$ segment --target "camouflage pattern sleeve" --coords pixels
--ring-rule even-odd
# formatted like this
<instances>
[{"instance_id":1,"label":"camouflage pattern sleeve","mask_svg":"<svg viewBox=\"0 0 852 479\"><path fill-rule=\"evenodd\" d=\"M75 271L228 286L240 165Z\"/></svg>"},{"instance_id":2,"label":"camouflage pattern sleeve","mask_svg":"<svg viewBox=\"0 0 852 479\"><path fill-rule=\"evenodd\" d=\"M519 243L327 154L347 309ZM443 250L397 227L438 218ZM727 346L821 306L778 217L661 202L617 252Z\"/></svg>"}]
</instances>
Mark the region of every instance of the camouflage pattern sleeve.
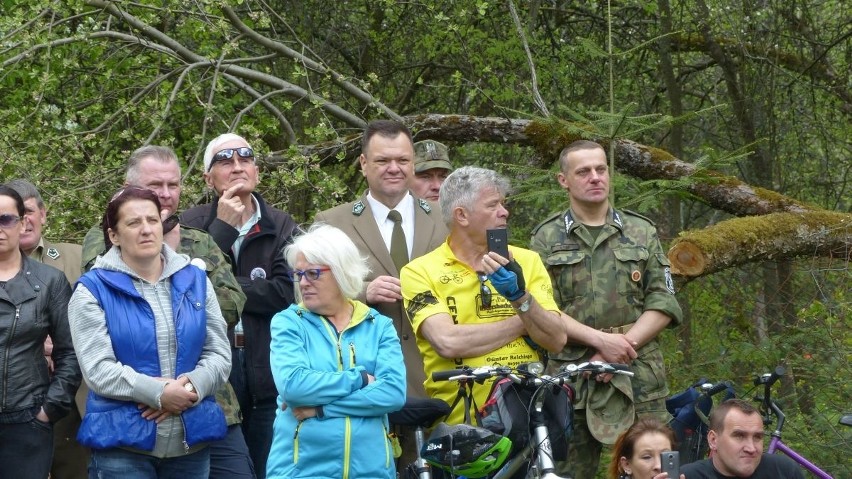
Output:
<instances>
[{"instance_id":1,"label":"camouflage pattern sleeve","mask_svg":"<svg viewBox=\"0 0 852 479\"><path fill-rule=\"evenodd\" d=\"M646 244L649 254L645 274L647 280L645 284L645 298L644 309L661 311L672 318L669 327L678 326L682 321L683 314L681 307L676 299L674 285L671 273L671 264L661 245L656 229L650 225L649 237Z\"/></svg>"},{"instance_id":2,"label":"camouflage pattern sleeve","mask_svg":"<svg viewBox=\"0 0 852 479\"><path fill-rule=\"evenodd\" d=\"M102 230L99 225L95 225L87 231L82 245L81 268L84 273L90 270L94 263L97 257L105 252L105 245Z\"/></svg>"},{"instance_id":3,"label":"camouflage pattern sleeve","mask_svg":"<svg viewBox=\"0 0 852 479\"><path fill-rule=\"evenodd\" d=\"M530 241L530 249L538 254L544 264L551 279L552 284L556 284L553 277L553 272L548 264L548 257L552 247L560 241L560 231L559 213L549 217L533 229ZM561 309L563 304L562 293L559 289L554 287L552 293L554 300Z\"/></svg>"},{"instance_id":4,"label":"camouflage pattern sleeve","mask_svg":"<svg viewBox=\"0 0 852 479\"><path fill-rule=\"evenodd\" d=\"M193 258L202 258L207 266L207 275L213 285L222 313L229 328L237 324L246 301L243 291L233 274L230 262L210 235L201 230L181 225L181 240L180 253L186 254Z\"/></svg>"}]
</instances>

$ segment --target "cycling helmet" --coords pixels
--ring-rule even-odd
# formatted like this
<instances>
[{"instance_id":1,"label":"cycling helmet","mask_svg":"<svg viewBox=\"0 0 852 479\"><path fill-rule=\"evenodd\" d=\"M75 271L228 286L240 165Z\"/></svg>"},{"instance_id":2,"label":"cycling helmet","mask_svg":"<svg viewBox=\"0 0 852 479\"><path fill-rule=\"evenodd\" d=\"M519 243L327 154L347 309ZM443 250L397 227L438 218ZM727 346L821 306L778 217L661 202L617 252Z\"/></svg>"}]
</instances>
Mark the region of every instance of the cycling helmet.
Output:
<instances>
[{"instance_id":1,"label":"cycling helmet","mask_svg":"<svg viewBox=\"0 0 852 479\"><path fill-rule=\"evenodd\" d=\"M421 457L434 466L447 471L470 478L481 478L498 469L503 463L511 451L512 443L510 439L496 434L486 429L472 426L465 424L451 425L441 422L433 431L428 440L423 446L421 452Z\"/></svg>"}]
</instances>

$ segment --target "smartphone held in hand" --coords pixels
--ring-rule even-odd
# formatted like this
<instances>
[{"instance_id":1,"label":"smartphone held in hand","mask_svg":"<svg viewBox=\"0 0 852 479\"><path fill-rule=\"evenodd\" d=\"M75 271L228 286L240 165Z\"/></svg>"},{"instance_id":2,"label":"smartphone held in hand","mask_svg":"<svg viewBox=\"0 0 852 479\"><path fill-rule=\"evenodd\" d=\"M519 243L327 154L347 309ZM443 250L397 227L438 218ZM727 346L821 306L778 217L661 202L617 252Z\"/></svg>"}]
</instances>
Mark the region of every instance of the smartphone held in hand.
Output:
<instances>
[{"instance_id":1,"label":"smartphone held in hand","mask_svg":"<svg viewBox=\"0 0 852 479\"><path fill-rule=\"evenodd\" d=\"M680 475L680 468L679 451L665 451L661 453L661 472L667 472L670 479L679 479Z\"/></svg>"},{"instance_id":2,"label":"smartphone held in hand","mask_svg":"<svg viewBox=\"0 0 852 479\"><path fill-rule=\"evenodd\" d=\"M504 227L499 229L490 229L486 230L488 251L494 252L507 259L510 259L508 245L508 230Z\"/></svg>"}]
</instances>

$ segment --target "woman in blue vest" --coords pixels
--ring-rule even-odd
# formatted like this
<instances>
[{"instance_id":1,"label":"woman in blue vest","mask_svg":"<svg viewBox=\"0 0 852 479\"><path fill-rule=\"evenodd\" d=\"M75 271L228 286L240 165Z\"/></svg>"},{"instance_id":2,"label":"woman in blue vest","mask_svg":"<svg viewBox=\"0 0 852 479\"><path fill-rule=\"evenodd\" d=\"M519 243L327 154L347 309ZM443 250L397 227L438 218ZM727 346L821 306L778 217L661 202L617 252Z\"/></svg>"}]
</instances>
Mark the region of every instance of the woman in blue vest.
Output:
<instances>
[{"instance_id":1,"label":"woman in blue vest","mask_svg":"<svg viewBox=\"0 0 852 479\"><path fill-rule=\"evenodd\" d=\"M273 429L273 440L267 463L267 478L347 479L351 478L392 479L396 477L393 448L389 435L387 413L399 410L405 402L406 377L400 342L391 319L380 314L355 298L361 290L368 268L354 243L339 229L326 225L316 225L284 249L287 261L292 267L298 303L272 317L271 367L278 393L278 408Z\"/></svg>"},{"instance_id":2,"label":"woman in blue vest","mask_svg":"<svg viewBox=\"0 0 852 479\"><path fill-rule=\"evenodd\" d=\"M148 189L130 186L120 190L109 202L102 226L106 243L110 248L79 281L70 301L68 312L74 345L83 375L90 388L86 411L78 435L78 441L92 449L89 478L207 478L209 469L208 443L222 438L226 432L225 417L212 396L229 375L230 353L225 324L213 289L204 271L187 257L176 253L164 243L160 204L157 195Z\"/></svg>"}]
</instances>

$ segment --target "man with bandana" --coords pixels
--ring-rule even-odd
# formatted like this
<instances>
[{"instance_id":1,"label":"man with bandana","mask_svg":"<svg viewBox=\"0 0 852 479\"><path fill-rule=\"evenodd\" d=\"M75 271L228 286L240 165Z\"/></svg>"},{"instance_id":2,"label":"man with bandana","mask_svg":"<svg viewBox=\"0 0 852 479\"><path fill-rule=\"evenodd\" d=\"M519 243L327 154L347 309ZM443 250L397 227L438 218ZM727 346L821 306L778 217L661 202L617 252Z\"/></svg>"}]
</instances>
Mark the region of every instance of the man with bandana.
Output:
<instances>
[{"instance_id":1,"label":"man with bandana","mask_svg":"<svg viewBox=\"0 0 852 479\"><path fill-rule=\"evenodd\" d=\"M549 217L533 230L531 248L539 253L549 272L556 301L561 310L578 321L604 332L623 334L634 344L638 357L629 365L634 374L631 388L618 383L608 388L609 377L599 377L596 385L585 379L576 385L574 433L567 462L559 465L563 473L570 473L574 479L593 479L599 466L602 444L609 444L638 417L653 416L666 423L670 420L664 403L669 392L663 360L656 337L660 331L681 321L682 311L675 298L669 262L661 246L655 226L650 220L630 211L615 210L609 203L610 179L606 153L598 143L581 140L568 145L559 155L560 171L556 176L559 183L568 193L571 207ZM565 363L601 359L600 353L592 349L569 344L559 353L552 356L547 368L552 372ZM618 417L620 412L611 409L622 408L632 399L636 415L624 421L607 422L607 416ZM613 381L625 380L620 376Z\"/></svg>"}]
</instances>

